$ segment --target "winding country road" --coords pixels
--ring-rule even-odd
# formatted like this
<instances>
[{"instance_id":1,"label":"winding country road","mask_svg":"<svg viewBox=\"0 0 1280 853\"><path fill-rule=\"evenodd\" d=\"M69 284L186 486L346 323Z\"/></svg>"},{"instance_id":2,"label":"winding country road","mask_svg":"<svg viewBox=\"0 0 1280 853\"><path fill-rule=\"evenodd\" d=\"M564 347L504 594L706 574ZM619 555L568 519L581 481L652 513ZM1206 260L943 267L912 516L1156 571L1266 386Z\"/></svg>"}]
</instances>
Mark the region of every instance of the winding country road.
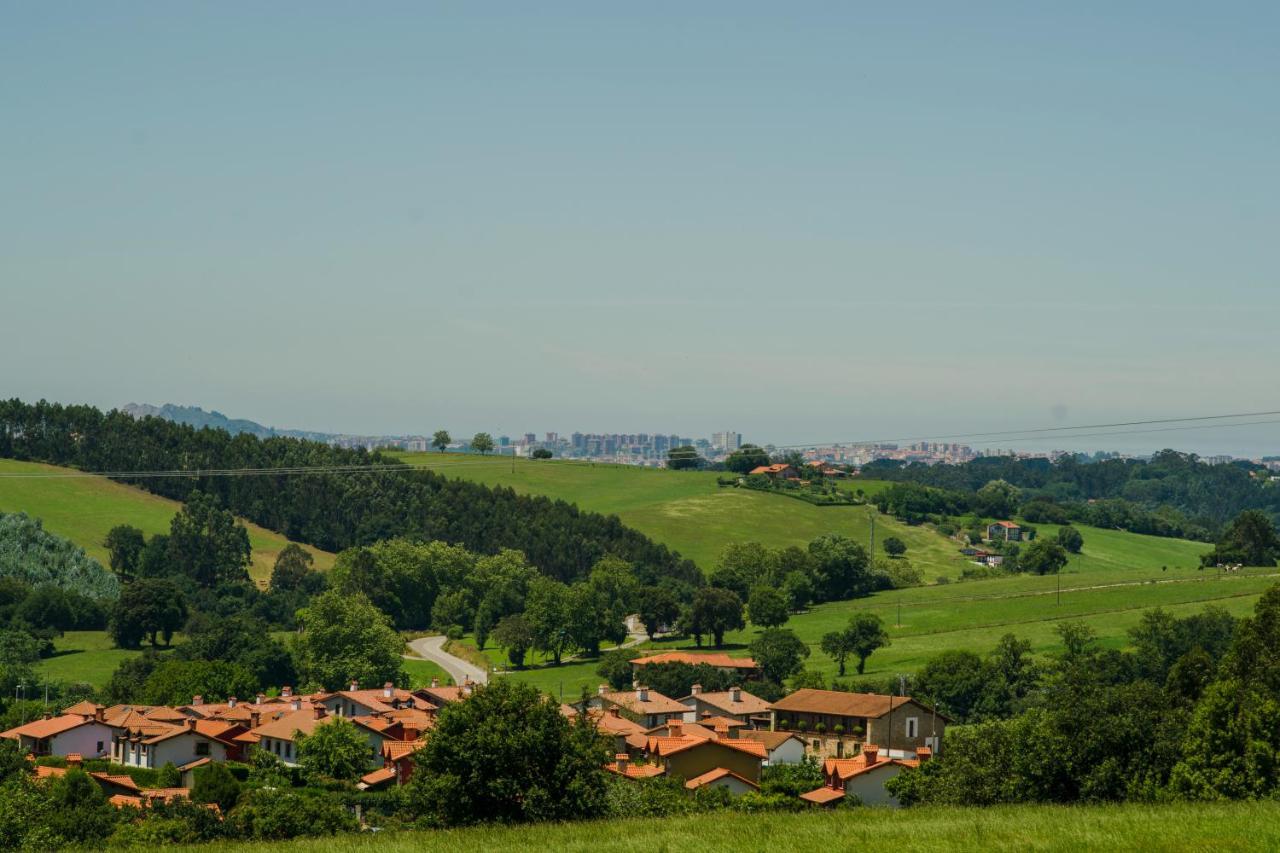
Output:
<instances>
[{"instance_id":1,"label":"winding country road","mask_svg":"<svg viewBox=\"0 0 1280 853\"><path fill-rule=\"evenodd\" d=\"M431 661L442 667L455 683L461 685L468 678L473 682L483 684L488 682L488 672L469 662L444 651L443 647L448 638L444 636L430 636L409 641L408 645L420 658Z\"/></svg>"}]
</instances>

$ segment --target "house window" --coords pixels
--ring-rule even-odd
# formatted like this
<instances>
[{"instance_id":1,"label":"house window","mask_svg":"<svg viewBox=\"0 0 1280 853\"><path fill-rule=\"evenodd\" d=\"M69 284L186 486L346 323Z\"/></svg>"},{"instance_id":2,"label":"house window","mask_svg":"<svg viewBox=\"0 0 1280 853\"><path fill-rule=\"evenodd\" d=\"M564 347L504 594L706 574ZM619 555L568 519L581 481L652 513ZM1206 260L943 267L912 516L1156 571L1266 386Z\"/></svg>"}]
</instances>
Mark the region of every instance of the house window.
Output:
<instances>
[{"instance_id":1,"label":"house window","mask_svg":"<svg viewBox=\"0 0 1280 853\"><path fill-rule=\"evenodd\" d=\"M292 742L285 742L285 757L291 759L292 757Z\"/></svg>"},{"instance_id":2,"label":"house window","mask_svg":"<svg viewBox=\"0 0 1280 853\"><path fill-rule=\"evenodd\" d=\"M205 741L195 743L195 755L200 756L208 756L210 752L209 742Z\"/></svg>"},{"instance_id":3,"label":"house window","mask_svg":"<svg viewBox=\"0 0 1280 853\"><path fill-rule=\"evenodd\" d=\"M104 742L98 741L96 744L96 752L100 754L104 749Z\"/></svg>"},{"instance_id":4,"label":"house window","mask_svg":"<svg viewBox=\"0 0 1280 853\"><path fill-rule=\"evenodd\" d=\"M906 720L906 734L907 738L916 738L918 735L918 717L908 717Z\"/></svg>"}]
</instances>

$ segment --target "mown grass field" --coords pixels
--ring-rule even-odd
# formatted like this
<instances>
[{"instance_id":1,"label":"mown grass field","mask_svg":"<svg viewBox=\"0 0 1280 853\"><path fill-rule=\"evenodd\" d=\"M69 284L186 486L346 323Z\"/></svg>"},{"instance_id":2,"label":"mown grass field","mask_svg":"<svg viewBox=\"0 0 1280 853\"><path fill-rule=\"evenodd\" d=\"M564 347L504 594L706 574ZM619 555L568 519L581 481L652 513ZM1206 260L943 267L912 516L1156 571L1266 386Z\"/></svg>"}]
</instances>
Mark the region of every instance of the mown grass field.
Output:
<instances>
[{"instance_id":1,"label":"mown grass field","mask_svg":"<svg viewBox=\"0 0 1280 853\"><path fill-rule=\"evenodd\" d=\"M37 670L42 680L70 683L85 682L100 688L105 686L117 666L125 660L141 654L140 650L116 649L108 634L102 631L70 631L55 640L55 655L39 662ZM182 641L181 634L172 639L175 645Z\"/></svg>"},{"instance_id":2,"label":"mown grass field","mask_svg":"<svg viewBox=\"0 0 1280 853\"><path fill-rule=\"evenodd\" d=\"M109 530L118 524L128 524L143 530L148 536L168 532L171 519L180 507L179 503L101 477L51 478L0 477L0 511L24 513L42 520L46 530L69 539L106 566L108 555L102 543ZM268 579L276 557L289 541L285 537L244 521L249 534L252 551L251 577L262 583ZM70 469L0 458L0 473L71 473ZM332 566L334 555L305 545L314 558L316 567L326 569Z\"/></svg>"},{"instance_id":3,"label":"mown grass field","mask_svg":"<svg viewBox=\"0 0 1280 853\"><path fill-rule=\"evenodd\" d=\"M220 845L220 849L249 852L290 850L299 853L395 853L401 851L543 850L636 853L691 850L732 853L890 849L897 851L1112 851L1273 850L1280 847L1280 805L1270 803L1097 806L1029 806L992 808L862 809L753 814L717 813L662 819L637 819L505 827L488 826L458 830L367 834L303 840ZM196 853L205 847L169 847Z\"/></svg>"},{"instance_id":4,"label":"mown grass field","mask_svg":"<svg viewBox=\"0 0 1280 853\"><path fill-rule=\"evenodd\" d=\"M726 544L753 540L777 548L806 544L824 533L837 533L867 544L874 509L866 506L819 507L785 496L717 486L718 473L651 469L601 463L515 459L469 455L429 453L401 453L396 456L411 465L436 470L445 475L565 500L589 511L618 515L624 523L694 560L705 572L713 569ZM965 565L954 544L926 527L910 527L885 516L876 516L876 542L895 535L908 545L910 561L931 579L940 575L956 577ZM885 484L865 481L857 485L871 495Z\"/></svg>"}]
</instances>

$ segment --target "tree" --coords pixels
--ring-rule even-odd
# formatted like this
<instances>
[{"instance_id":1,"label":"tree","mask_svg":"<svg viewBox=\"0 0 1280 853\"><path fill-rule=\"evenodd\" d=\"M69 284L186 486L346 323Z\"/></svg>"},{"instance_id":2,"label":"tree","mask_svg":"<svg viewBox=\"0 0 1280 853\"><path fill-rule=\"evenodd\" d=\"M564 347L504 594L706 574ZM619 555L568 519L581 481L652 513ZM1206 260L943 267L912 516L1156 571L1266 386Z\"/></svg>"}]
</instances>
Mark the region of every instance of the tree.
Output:
<instances>
[{"instance_id":1,"label":"tree","mask_svg":"<svg viewBox=\"0 0 1280 853\"><path fill-rule=\"evenodd\" d=\"M774 588L766 586L757 586L751 592L747 605L750 621L758 627L767 628L777 627L785 623L789 617L788 603L785 597Z\"/></svg>"},{"instance_id":2,"label":"tree","mask_svg":"<svg viewBox=\"0 0 1280 853\"><path fill-rule=\"evenodd\" d=\"M526 654L534 643L534 633L528 621L523 615L514 614L503 617L493 630L492 637L498 645L506 650L509 661L518 669L523 668Z\"/></svg>"},{"instance_id":3,"label":"tree","mask_svg":"<svg viewBox=\"0 0 1280 853\"><path fill-rule=\"evenodd\" d=\"M814 588L813 583L809 575L801 571L791 571L783 578L782 591L787 597L789 605L792 611L803 611L814 597Z\"/></svg>"},{"instance_id":4,"label":"tree","mask_svg":"<svg viewBox=\"0 0 1280 853\"><path fill-rule=\"evenodd\" d=\"M1002 479L997 479L988 482L978 489L975 496L978 510L984 515L997 518L1009 518L1016 512L1021 496L1021 489Z\"/></svg>"},{"instance_id":5,"label":"tree","mask_svg":"<svg viewBox=\"0 0 1280 853\"><path fill-rule=\"evenodd\" d=\"M624 690L633 683L633 670L631 661L646 654L631 648L619 648L607 652L602 656L595 672L616 690Z\"/></svg>"},{"instance_id":6,"label":"tree","mask_svg":"<svg viewBox=\"0 0 1280 853\"><path fill-rule=\"evenodd\" d=\"M846 629L844 630L832 631L823 635L820 641L820 649L837 664L839 677L844 677L846 673L846 663L849 656L853 653L851 633Z\"/></svg>"},{"instance_id":7,"label":"tree","mask_svg":"<svg viewBox=\"0 0 1280 853\"><path fill-rule=\"evenodd\" d=\"M169 556L172 564L202 587L212 588L222 582L248 581L247 569L250 563L251 551L247 530L238 523L231 512L221 508L216 497L197 491L192 492L184 505L171 522L168 543Z\"/></svg>"},{"instance_id":8,"label":"tree","mask_svg":"<svg viewBox=\"0 0 1280 853\"><path fill-rule=\"evenodd\" d=\"M155 705L182 705L190 702L193 696L200 695L211 701L222 701L232 696L245 697L254 695L260 684L244 666L220 661L165 659L146 678L139 692L132 697L133 701Z\"/></svg>"},{"instance_id":9,"label":"tree","mask_svg":"<svg viewBox=\"0 0 1280 853\"><path fill-rule=\"evenodd\" d=\"M926 699L958 723L973 722L985 695L995 679L992 667L977 654L968 650L950 649L931 657L917 675L912 693Z\"/></svg>"},{"instance_id":10,"label":"tree","mask_svg":"<svg viewBox=\"0 0 1280 853\"><path fill-rule=\"evenodd\" d=\"M533 635L533 648L539 651L552 656L555 665L559 665L565 650L571 646L570 630L574 617L570 609L569 588L564 584L551 578L539 577L530 584L524 614Z\"/></svg>"},{"instance_id":11,"label":"tree","mask_svg":"<svg viewBox=\"0 0 1280 853\"><path fill-rule=\"evenodd\" d=\"M224 762L216 761L204 766L196 768L194 772L194 782L190 795L193 801L201 803L215 803L224 815L235 806L241 793L241 785Z\"/></svg>"},{"instance_id":12,"label":"tree","mask_svg":"<svg viewBox=\"0 0 1280 853\"><path fill-rule=\"evenodd\" d=\"M907 547L905 543L897 537L891 536L883 540L882 546L886 554L891 557L899 557L906 553Z\"/></svg>"},{"instance_id":13,"label":"tree","mask_svg":"<svg viewBox=\"0 0 1280 853\"><path fill-rule=\"evenodd\" d=\"M113 572L123 581L132 580L138 569L145 542L143 530L127 525L117 525L109 531L103 542L109 553L109 564Z\"/></svg>"},{"instance_id":14,"label":"tree","mask_svg":"<svg viewBox=\"0 0 1280 853\"><path fill-rule=\"evenodd\" d=\"M531 452L531 458L541 460L549 459L553 458L553 453L550 449L544 448L537 448Z\"/></svg>"},{"instance_id":15,"label":"tree","mask_svg":"<svg viewBox=\"0 0 1280 853\"><path fill-rule=\"evenodd\" d=\"M69 595L61 589L50 584L45 584L34 589L18 608L18 617L32 627L46 629L61 633L74 627L74 616Z\"/></svg>"},{"instance_id":16,"label":"tree","mask_svg":"<svg viewBox=\"0 0 1280 853\"><path fill-rule=\"evenodd\" d=\"M802 668L804 660L811 654L808 647L792 630L780 628L768 628L750 645L751 653L766 680L781 683Z\"/></svg>"},{"instance_id":17,"label":"tree","mask_svg":"<svg viewBox=\"0 0 1280 853\"><path fill-rule=\"evenodd\" d=\"M301 589L306 582L314 561L312 554L295 543L289 543L279 554L274 564L269 583L269 589L274 592L291 591Z\"/></svg>"},{"instance_id":18,"label":"tree","mask_svg":"<svg viewBox=\"0 0 1280 853\"><path fill-rule=\"evenodd\" d=\"M645 627L645 631L650 641L654 640L661 629L673 626L680 613L679 601L667 587L647 586L639 589L636 594L636 610L639 618Z\"/></svg>"},{"instance_id":19,"label":"tree","mask_svg":"<svg viewBox=\"0 0 1280 853\"><path fill-rule=\"evenodd\" d=\"M436 826L457 826L489 821L500 823L580 819L600 816L605 812L607 784L603 767L609 755L604 740L598 736L593 722L583 713L571 721L560 713L558 703L543 696L534 686L509 679L499 679L480 687L467 701L451 704L442 709L425 747L415 756L415 772L404 791L409 812Z\"/></svg>"},{"instance_id":20,"label":"tree","mask_svg":"<svg viewBox=\"0 0 1280 853\"><path fill-rule=\"evenodd\" d=\"M834 534L826 534L810 542L809 551L814 560L818 601L842 600L865 595L888 586L888 578L871 571L869 555L862 546L845 537Z\"/></svg>"},{"instance_id":21,"label":"tree","mask_svg":"<svg viewBox=\"0 0 1280 853\"><path fill-rule=\"evenodd\" d=\"M40 643L25 631L9 629L0 629L0 688L6 696L12 697L16 686L20 684L32 685L36 681L34 666L39 661L40 651Z\"/></svg>"},{"instance_id":22,"label":"tree","mask_svg":"<svg viewBox=\"0 0 1280 853\"><path fill-rule=\"evenodd\" d=\"M1056 537L1057 543L1065 549L1068 553L1076 554L1080 553L1083 545L1083 537L1078 530L1070 525L1065 525L1059 528Z\"/></svg>"},{"instance_id":23,"label":"tree","mask_svg":"<svg viewBox=\"0 0 1280 853\"><path fill-rule=\"evenodd\" d=\"M471 445L472 449L483 455L493 450L495 445L491 435L486 432L479 432L472 438Z\"/></svg>"},{"instance_id":24,"label":"tree","mask_svg":"<svg viewBox=\"0 0 1280 853\"><path fill-rule=\"evenodd\" d=\"M108 629L116 645L122 648L136 648L144 637L148 637L153 647L158 645L157 638L162 638L165 645L169 645L173 634L182 627L187 617L187 608L183 595L174 582L160 578L141 578L125 586L112 610Z\"/></svg>"},{"instance_id":25,"label":"tree","mask_svg":"<svg viewBox=\"0 0 1280 853\"><path fill-rule=\"evenodd\" d=\"M733 472L745 474L757 467L769 465L770 461L768 454L759 446L752 444L743 444L740 448L732 453L726 458L725 465L726 469Z\"/></svg>"},{"instance_id":26,"label":"tree","mask_svg":"<svg viewBox=\"0 0 1280 853\"><path fill-rule=\"evenodd\" d=\"M434 432L431 442L431 446L443 453L448 447L452 440L451 436L447 430L442 429Z\"/></svg>"},{"instance_id":27,"label":"tree","mask_svg":"<svg viewBox=\"0 0 1280 853\"><path fill-rule=\"evenodd\" d=\"M1018 566L1020 570L1034 573L1039 575L1056 574L1067 564L1068 558L1066 550L1057 542L1047 539L1037 539L1029 544L1018 556Z\"/></svg>"},{"instance_id":28,"label":"tree","mask_svg":"<svg viewBox=\"0 0 1280 853\"><path fill-rule=\"evenodd\" d=\"M354 723L340 717L334 717L316 726L312 732L300 738L298 742L299 763L309 772L317 776L346 781L354 781L368 771L370 760L370 749L367 735L361 732Z\"/></svg>"},{"instance_id":29,"label":"tree","mask_svg":"<svg viewBox=\"0 0 1280 853\"><path fill-rule=\"evenodd\" d=\"M1215 549L1202 557L1202 564L1208 566L1235 563L1244 565L1273 567L1280 556L1280 536L1270 518L1261 510L1246 510L1238 515L1225 530Z\"/></svg>"},{"instance_id":30,"label":"tree","mask_svg":"<svg viewBox=\"0 0 1280 853\"><path fill-rule=\"evenodd\" d=\"M667 456L667 468L674 470L690 470L700 468L702 460L694 446L687 445L669 449Z\"/></svg>"},{"instance_id":31,"label":"tree","mask_svg":"<svg viewBox=\"0 0 1280 853\"><path fill-rule=\"evenodd\" d=\"M739 597L731 591L715 587L704 587L695 593L691 610L691 631L696 634L710 634L714 639L714 645L718 647L723 644L723 636L726 631L745 629L742 603Z\"/></svg>"},{"instance_id":32,"label":"tree","mask_svg":"<svg viewBox=\"0 0 1280 853\"><path fill-rule=\"evenodd\" d=\"M860 612L851 617L847 630L849 634L849 642L851 651L858 659L856 670L859 675L864 674L865 662L875 650L890 645L890 639L879 616L868 612Z\"/></svg>"},{"instance_id":33,"label":"tree","mask_svg":"<svg viewBox=\"0 0 1280 853\"><path fill-rule=\"evenodd\" d=\"M405 643L392 627L388 618L360 594L346 595L334 589L313 598L309 606L298 611L300 631L293 641L293 653L300 678L307 687L316 686L328 690L344 689L350 679L374 686L388 681L399 683L402 679L401 654Z\"/></svg>"}]
</instances>

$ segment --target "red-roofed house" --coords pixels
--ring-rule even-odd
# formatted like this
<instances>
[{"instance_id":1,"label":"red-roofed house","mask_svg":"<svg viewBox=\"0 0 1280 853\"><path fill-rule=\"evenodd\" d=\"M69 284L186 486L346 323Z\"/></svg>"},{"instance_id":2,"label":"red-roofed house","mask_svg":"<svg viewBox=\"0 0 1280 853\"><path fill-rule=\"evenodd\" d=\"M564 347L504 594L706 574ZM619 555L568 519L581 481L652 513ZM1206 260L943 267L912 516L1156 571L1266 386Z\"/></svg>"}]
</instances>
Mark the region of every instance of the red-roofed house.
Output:
<instances>
[{"instance_id":1,"label":"red-roofed house","mask_svg":"<svg viewBox=\"0 0 1280 853\"><path fill-rule=\"evenodd\" d=\"M93 758L106 756L114 730L104 721L102 709L98 708L94 714L66 714L34 721L0 733L0 737L16 740L22 749L34 755L66 756L73 753Z\"/></svg>"},{"instance_id":2,"label":"red-roofed house","mask_svg":"<svg viewBox=\"0 0 1280 853\"><path fill-rule=\"evenodd\" d=\"M593 709L606 711L610 708L617 707L621 714L648 729L663 723L672 715L682 715L686 710L685 706L644 686L639 686L629 691L609 691L608 686L601 684L598 689L597 695L588 699L584 710Z\"/></svg>"},{"instance_id":3,"label":"red-roofed house","mask_svg":"<svg viewBox=\"0 0 1280 853\"><path fill-rule=\"evenodd\" d=\"M987 540L1019 541L1023 539L1023 531L1021 527L1015 523L1008 521L999 521L987 526Z\"/></svg>"},{"instance_id":4,"label":"red-roofed house","mask_svg":"<svg viewBox=\"0 0 1280 853\"><path fill-rule=\"evenodd\" d=\"M340 717L329 715L321 704L312 709L293 712L265 723L239 736L237 740L243 743L253 743L277 756L287 766L297 766L299 761L297 747L298 738L312 733L319 726L331 723ZM381 719L358 716L347 719L366 735L370 746L369 761L371 767L382 764L383 744L394 739L387 732L393 725Z\"/></svg>"},{"instance_id":5,"label":"red-roofed house","mask_svg":"<svg viewBox=\"0 0 1280 853\"><path fill-rule=\"evenodd\" d=\"M704 692L700 684L693 684L690 696L678 700L690 709L684 716L685 722L699 722L707 715L731 718L742 724L760 728L768 727L770 716L769 703L743 690L739 687L734 687L727 691L713 692Z\"/></svg>"},{"instance_id":6,"label":"red-roofed house","mask_svg":"<svg viewBox=\"0 0 1280 853\"><path fill-rule=\"evenodd\" d=\"M686 733L682 722L672 721L667 724L667 737L649 737L645 750L651 760L670 775L676 775L688 780L699 778L711 771L723 768L754 784L759 784L762 762L767 754L764 745L754 741L746 741L725 736L708 738Z\"/></svg>"},{"instance_id":7,"label":"red-roofed house","mask_svg":"<svg viewBox=\"0 0 1280 853\"><path fill-rule=\"evenodd\" d=\"M749 472L749 475L763 475L772 478L777 478L790 479L798 477L798 473L795 468L784 463L777 463L768 465L756 467Z\"/></svg>"},{"instance_id":8,"label":"red-roofed house","mask_svg":"<svg viewBox=\"0 0 1280 853\"><path fill-rule=\"evenodd\" d=\"M124 728L117 731L112 739L111 757L114 762L127 766L147 768L160 768L169 762L180 768L203 757L222 762L239 757L241 749L235 738L246 730L242 727L229 722L188 719L184 723L175 725L165 723Z\"/></svg>"},{"instance_id":9,"label":"red-roofed house","mask_svg":"<svg viewBox=\"0 0 1280 853\"><path fill-rule=\"evenodd\" d=\"M895 777L906 768L915 767L930 756L929 750L921 748L916 759L892 759L882 755L877 746L866 744L859 755L843 759L826 759L823 764L824 786L801 795L801 799L817 805L830 806L850 795L856 796L861 804L896 807L900 804L884 787L885 782Z\"/></svg>"},{"instance_id":10,"label":"red-roofed house","mask_svg":"<svg viewBox=\"0 0 1280 853\"><path fill-rule=\"evenodd\" d=\"M735 658L723 653L695 653L670 651L638 658L631 661L633 676L639 678L642 674L643 667L650 665L672 663L683 663L695 666L701 664L711 666L729 674L735 674L747 679L758 674L758 666L752 658Z\"/></svg>"}]
</instances>

